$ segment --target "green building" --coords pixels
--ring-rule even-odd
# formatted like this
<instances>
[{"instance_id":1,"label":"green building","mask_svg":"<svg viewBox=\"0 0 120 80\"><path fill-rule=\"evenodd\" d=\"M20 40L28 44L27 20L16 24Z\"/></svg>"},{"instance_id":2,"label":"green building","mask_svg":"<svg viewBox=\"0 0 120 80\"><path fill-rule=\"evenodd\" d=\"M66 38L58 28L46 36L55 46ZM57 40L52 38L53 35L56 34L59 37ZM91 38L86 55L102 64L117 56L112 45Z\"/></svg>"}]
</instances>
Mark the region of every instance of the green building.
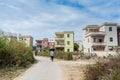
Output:
<instances>
[{"instance_id":1,"label":"green building","mask_svg":"<svg viewBox=\"0 0 120 80\"><path fill-rule=\"evenodd\" d=\"M72 31L65 31L63 32L56 32L55 35L55 46L56 50L67 52L74 52L74 32Z\"/></svg>"}]
</instances>

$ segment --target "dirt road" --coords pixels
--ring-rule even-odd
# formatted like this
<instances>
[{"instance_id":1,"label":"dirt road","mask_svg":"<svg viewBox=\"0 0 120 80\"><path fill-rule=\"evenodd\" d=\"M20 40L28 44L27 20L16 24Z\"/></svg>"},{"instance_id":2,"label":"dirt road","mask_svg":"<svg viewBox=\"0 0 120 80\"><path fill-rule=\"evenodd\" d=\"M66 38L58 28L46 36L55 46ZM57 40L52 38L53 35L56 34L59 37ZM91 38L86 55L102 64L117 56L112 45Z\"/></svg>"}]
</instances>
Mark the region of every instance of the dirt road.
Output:
<instances>
[{"instance_id":1,"label":"dirt road","mask_svg":"<svg viewBox=\"0 0 120 80\"><path fill-rule=\"evenodd\" d=\"M83 80L84 74L83 76L83 72L85 65L89 64L93 64L93 62L87 61L71 61L55 60L53 63L49 58L41 57L35 57L37 60L38 61L37 64L34 65L30 68L24 73L18 77L13 80Z\"/></svg>"}]
</instances>

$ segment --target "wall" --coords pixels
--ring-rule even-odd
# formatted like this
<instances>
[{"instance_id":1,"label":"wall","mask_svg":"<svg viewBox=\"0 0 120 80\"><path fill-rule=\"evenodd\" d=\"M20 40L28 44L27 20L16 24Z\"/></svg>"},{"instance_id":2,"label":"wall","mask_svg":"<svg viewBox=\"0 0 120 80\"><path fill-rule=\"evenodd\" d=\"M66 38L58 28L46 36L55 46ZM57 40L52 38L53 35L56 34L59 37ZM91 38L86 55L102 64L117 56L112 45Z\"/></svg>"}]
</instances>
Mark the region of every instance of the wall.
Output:
<instances>
[{"instance_id":1,"label":"wall","mask_svg":"<svg viewBox=\"0 0 120 80\"><path fill-rule=\"evenodd\" d=\"M107 45L105 50L107 50L105 51L109 50L109 46L117 46L118 43L117 38L117 26L104 26L105 28L106 33L105 40L105 41ZM110 42L110 37L114 38L113 39L113 42ZM109 27L112 27L112 31L109 31Z\"/></svg>"},{"instance_id":2,"label":"wall","mask_svg":"<svg viewBox=\"0 0 120 80\"><path fill-rule=\"evenodd\" d=\"M65 52L69 52L67 51L69 48L70 52L74 52L74 33L69 32L65 32L64 36L65 42L64 40L65 48ZM70 41L70 44L68 46L67 41ZM70 34L70 37L67 37L67 34Z\"/></svg>"}]
</instances>

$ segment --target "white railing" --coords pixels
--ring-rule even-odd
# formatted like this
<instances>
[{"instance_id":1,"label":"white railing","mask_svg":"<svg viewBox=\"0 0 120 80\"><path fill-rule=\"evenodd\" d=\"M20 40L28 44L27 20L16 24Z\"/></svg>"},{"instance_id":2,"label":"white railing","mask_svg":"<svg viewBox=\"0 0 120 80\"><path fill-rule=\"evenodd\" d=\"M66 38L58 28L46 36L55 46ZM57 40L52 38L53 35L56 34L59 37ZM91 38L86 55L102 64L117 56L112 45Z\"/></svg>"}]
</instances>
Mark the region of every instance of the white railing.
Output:
<instances>
[{"instance_id":1,"label":"white railing","mask_svg":"<svg viewBox=\"0 0 120 80\"><path fill-rule=\"evenodd\" d=\"M57 45L56 43L55 47L64 47L64 45L63 44L59 45L61 44Z\"/></svg>"},{"instance_id":2,"label":"white railing","mask_svg":"<svg viewBox=\"0 0 120 80\"><path fill-rule=\"evenodd\" d=\"M64 37L55 37L55 40L64 40Z\"/></svg>"},{"instance_id":3,"label":"white railing","mask_svg":"<svg viewBox=\"0 0 120 80\"><path fill-rule=\"evenodd\" d=\"M104 42L96 42L92 43L92 45L106 45L106 43Z\"/></svg>"},{"instance_id":4,"label":"white railing","mask_svg":"<svg viewBox=\"0 0 120 80\"><path fill-rule=\"evenodd\" d=\"M105 31L101 31L97 32L92 32L85 34L85 36L94 35L105 35L106 34Z\"/></svg>"}]
</instances>

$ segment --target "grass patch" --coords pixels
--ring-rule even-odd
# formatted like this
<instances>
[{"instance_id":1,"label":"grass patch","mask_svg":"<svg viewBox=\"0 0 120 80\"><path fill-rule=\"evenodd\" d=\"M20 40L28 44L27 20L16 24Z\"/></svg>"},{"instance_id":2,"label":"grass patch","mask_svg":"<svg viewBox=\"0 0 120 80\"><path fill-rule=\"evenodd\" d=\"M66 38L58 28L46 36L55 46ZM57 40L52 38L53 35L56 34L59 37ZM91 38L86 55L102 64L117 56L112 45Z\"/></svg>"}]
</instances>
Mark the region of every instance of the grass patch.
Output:
<instances>
[{"instance_id":1,"label":"grass patch","mask_svg":"<svg viewBox=\"0 0 120 80\"><path fill-rule=\"evenodd\" d=\"M1 68L0 71L0 80L12 80L19 75L24 72L27 68L19 67L20 68L16 67L4 67L6 68Z\"/></svg>"}]
</instances>

